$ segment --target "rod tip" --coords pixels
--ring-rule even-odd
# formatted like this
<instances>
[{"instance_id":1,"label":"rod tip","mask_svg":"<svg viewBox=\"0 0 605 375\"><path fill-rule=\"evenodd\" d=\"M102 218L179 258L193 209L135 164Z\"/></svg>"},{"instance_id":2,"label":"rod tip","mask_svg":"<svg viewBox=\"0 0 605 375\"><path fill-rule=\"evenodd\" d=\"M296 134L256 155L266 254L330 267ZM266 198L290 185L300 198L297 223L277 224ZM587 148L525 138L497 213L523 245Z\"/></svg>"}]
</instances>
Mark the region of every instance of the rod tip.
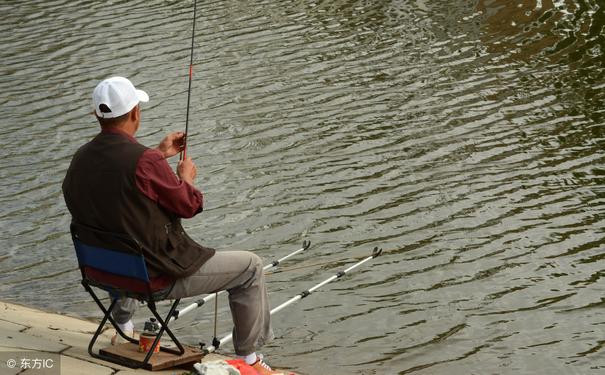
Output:
<instances>
[{"instance_id":1,"label":"rod tip","mask_svg":"<svg viewBox=\"0 0 605 375\"><path fill-rule=\"evenodd\" d=\"M373 250L372 255L373 258L375 258L381 255L383 250L382 249L382 248L375 247Z\"/></svg>"},{"instance_id":2,"label":"rod tip","mask_svg":"<svg viewBox=\"0 0 605 375\"><path fill-rule=\"evenodd\" d=\"M302 245L303 249L303 250L307 250L310 247L311 243L310 241L306 240L304 240Z\"/></svg>"}]
</instances>

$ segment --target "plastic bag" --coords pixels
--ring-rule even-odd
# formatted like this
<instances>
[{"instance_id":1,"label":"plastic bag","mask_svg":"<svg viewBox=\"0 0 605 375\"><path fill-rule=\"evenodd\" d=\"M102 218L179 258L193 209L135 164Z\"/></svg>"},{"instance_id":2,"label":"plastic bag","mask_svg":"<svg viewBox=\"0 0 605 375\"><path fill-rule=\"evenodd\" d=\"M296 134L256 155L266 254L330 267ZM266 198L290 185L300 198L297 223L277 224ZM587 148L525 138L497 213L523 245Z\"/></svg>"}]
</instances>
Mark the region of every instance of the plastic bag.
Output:
<instances>
[{"instance_id":1,"label":"plastic bag","mask_svg":"<svg viewBox=\"0 0 605 375\"><path fill-rule=\"evenodd\" d=\"M240 371L230 364L223 360L219 360L215 361L199 363L194 364L194 368L198 374L203 375L241 375Z\"/></svg>"}]
</instances>

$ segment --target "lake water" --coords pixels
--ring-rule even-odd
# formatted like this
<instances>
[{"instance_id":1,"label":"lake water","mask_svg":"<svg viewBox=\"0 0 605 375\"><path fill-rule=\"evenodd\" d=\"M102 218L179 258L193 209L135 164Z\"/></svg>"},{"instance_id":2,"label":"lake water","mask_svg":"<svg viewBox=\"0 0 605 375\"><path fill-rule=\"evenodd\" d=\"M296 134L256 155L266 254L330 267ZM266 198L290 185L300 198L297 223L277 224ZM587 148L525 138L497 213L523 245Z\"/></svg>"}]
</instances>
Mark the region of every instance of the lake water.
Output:
<instances>
[{"instance_id":1,"label":"lake water","mask_svg":"<svg viewBox=\"0 0 605 375\"><path fill-rule=\"evenodd\" d=\"M268 262L298 248L304 239L313 241L310 251L286 263L268 277L272 307L310 287L381 247L385 255L273 317L277 339L263 350L273 364L308 374L597 374L605 373L605 29L605 4L602 0L354 1L198 1L189 153L199 166L198 184L206 196L206 212L184 223L193 238L216 248L252 250ZM90 112L90 94L98 81L113 74L124 75L150 94L137 139L154 147L167 132L184 129L193 3L179 0L109 1L27 0L1 3L0 133L4 139L0 169L0 299L91 318L100 316L81 285L68 230L70 220L59 187L73 152L99 130ZM212 340L212 306L205 306L176 322L178 335L189 343ZM231 329L227 302L219 299L219 336ZM138 325L148 316L139 314Z\"/></svg>"}]
</instances>

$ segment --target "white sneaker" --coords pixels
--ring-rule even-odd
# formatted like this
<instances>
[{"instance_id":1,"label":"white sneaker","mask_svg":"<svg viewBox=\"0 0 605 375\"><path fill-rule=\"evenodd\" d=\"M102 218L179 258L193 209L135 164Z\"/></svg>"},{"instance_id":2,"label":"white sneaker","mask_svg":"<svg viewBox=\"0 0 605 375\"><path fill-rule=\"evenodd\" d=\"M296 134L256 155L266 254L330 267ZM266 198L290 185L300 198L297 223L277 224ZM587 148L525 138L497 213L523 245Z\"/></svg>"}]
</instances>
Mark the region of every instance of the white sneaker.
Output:
<instances>
[{"instance_id":1,"label":"white sneaker","mask_svg":"<svg viewBox=\"0 0 605 375\"><path fill-rule=\"evenodd\" d=\"M117 332L112 336L111 341L111 345L113 345L113 346L128 342L127 340L126 340L120 335ZM126 336L133 338L135 338L135 336L134 331L123 331Z\"/></svg>"},{"instance_id":2,"label":"white sneaker","mask_svg":"<svg viewBox=\"0 0 605 375\"><path fill-rule=\"evenodd\" d=\"M129 321L123 324L118 324L118 326L126 336L134 338L135 334L134 333L134 325L131 319ZM116 329L116 332L111 339L111 345L116 345L127 342L122 336L118 334Z\"/></svg>"}]
</instances>

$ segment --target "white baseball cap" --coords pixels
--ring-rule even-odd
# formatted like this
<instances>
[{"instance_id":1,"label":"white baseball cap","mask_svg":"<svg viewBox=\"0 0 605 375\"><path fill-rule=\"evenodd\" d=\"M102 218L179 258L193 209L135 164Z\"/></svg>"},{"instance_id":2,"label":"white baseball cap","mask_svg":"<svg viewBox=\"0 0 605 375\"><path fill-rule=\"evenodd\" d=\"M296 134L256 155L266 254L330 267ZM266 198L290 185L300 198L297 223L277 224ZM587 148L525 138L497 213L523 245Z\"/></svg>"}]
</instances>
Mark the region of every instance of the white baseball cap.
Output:
<instances>
[{"instance_id":1,"label":"white baseball cap","mask_svg":"<svg viewBox=\"0 0 605 375\"><path fill-rule=\"evenodd\" d=\"M149 102L149 95L144 91L135 88L131 81L126 78L116 76L101 81L96 87L93 92L93 107L97 116L101 118L115 118L123 115L129 112L140 102Z\"/></svg>"}]
</instances>

